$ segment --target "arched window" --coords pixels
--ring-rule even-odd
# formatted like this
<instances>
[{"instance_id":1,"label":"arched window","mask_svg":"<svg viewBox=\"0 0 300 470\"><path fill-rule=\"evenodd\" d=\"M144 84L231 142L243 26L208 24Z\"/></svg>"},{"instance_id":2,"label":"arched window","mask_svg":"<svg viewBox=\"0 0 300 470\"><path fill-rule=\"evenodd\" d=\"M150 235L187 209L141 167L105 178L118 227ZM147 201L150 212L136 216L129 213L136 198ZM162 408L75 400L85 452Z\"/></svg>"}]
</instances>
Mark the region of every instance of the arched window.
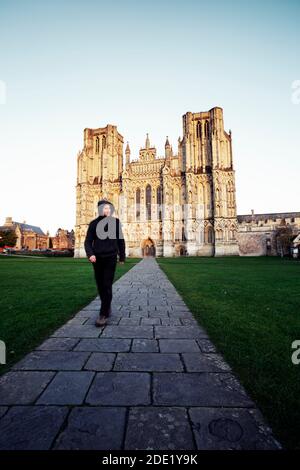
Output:
<instances>
[{"instance_id":1,"label":"arched window","mask_svg":"<svg viewBox=\"0 0 300 470\"><path fill-rule=\"evenodd\" d=\"M209 123L207 119L205 122L205 135L208 139L209 135Z\"/></svg>"},{"instance_id":2,"label":"arched window","mask_svg":"<svg viewBox=\"0 0 300 470\"><path fill-rule=\"evenodd\" d=\"M106 148L106 138L107 137L103 136L102 141L102 148Z\"/></svg>"},{"instance_id":3,"label":"arched window","mask_svg":"<svg viewBox=\"0 0 300 470\"><path fill-rule=\"evenodd\" d=\"M98 153L99 153L99 138L97 135L95 145L95 152Z\"/></svg>"},{"instance_id":4,"label":"arched window","mask_svg":"<svg viewBox=\"0 0 300 470\"><path fill-rule=\"evenodd\" d=\"M160 221L162 218L162 190L161 186L158 186L157 189L157 217Z\"/></svg>"},{"instance_id":5,"label":"arched window","mask_svg":"<svg viewBox=\"0 0 300 470\"><path fill-rule=\"evenodd\" d=\"M140 198L141 192L139 187L136 191L136 221L139 221L140 219Z\"/></svg>"},{"instance_id":6,"label":"arched window","mask_svg":"<svg viewBox=\"0 0 300 470\"><path fill-rule=\"evenodd\" d=\"M199 140L199 138L202 139L202 130L201 121L199 121L197 122L196 131L196 135Z\"/></svg>"},{"instance_id":7,"label":"arched window","mask_svg":"<svg viewBox=\"0 0 300 470\"><path fill-rule=\"evenodd\" d=\"M213 231L212 227L209 227L208 230L208 243L213 243Z\"/></svg>"},{"instance_id":8,"label":"arched window","mask_svg":"<svg viewBox=\"0 0 300 470\"><path fill-rule=\"evenodd\" d=\"M216 236L217 240L222 240L223 238L223 230L221 229L217 229L216 232Z\"/></svg>"},{"instance_id":9,"label":"arched window","mask_svg":"<svg viewBox=\"0 0 300 470\"><path fill-rule=\"evenodd\" d=\"M151 220L151 186L148 184L146 188L146 218L147 220Z\"/></svg>"}]
</instances>

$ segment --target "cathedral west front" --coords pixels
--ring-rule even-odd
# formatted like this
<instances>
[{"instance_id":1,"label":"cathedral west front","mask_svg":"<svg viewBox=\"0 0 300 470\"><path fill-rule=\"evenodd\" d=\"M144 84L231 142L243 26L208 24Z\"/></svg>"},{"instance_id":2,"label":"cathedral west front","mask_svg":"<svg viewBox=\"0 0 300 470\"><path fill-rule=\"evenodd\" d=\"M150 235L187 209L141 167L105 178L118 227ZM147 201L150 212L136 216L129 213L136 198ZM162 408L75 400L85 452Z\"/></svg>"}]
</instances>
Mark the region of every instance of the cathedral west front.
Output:
<instances>
[{"instance_id":1,"label":"cathedral west front","mask_svg":"<svg viewBox=\"0 0 300 470\"><path fill-rule=\"evenodd\" d=\"M164 155L159 156L147 133L144 146L140 148L138 157L132 158L128 141L124 150L124 138L118 131L117 126L109 124L105 127L95 129L85 128L84 133L84 145L77 157L76 214L75 239L75 257L85 257L84 240L89 222L98 216L97 205L98 200L103 198L113 202L116 212L122 223L126 246L126 256L140 257L148 254L158 256L172 256L191 255L202 256L239 255L237 239L238 226L236 208L235 173L233 167L231 131L225 132L222 107L214 107L208 111L195 113L188 112L182 116L182 137L178 138L176 153L166 137Z\"/></svg>"}]
</instances>

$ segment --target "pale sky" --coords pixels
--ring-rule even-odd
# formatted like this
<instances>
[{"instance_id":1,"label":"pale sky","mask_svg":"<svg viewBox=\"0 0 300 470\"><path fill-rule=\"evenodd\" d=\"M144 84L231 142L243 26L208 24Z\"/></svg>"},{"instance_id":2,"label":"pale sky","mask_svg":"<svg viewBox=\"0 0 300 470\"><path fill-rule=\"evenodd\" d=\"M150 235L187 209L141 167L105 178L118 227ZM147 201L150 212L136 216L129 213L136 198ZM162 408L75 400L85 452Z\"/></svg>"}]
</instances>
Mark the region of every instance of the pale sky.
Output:
<instances>
[{"instance_id":1,"label":"pale sky","mask_svg":"<svg viewBox=\"0 0 300 470\"><path fill-rule=\"evenodd\" d=\"M237 214L271 212L300 211L300 131L300 30L299 26L300 0L280 1L273 0L255 1L147 0L133 1L69 0L29 1L0 0L0 225L8 215L14 220L39 226L53 236L58 227L71 230L75 224L75 194L77 153L82 147L84 127L104 127L109 123L118 125L118 130L130 144L133 158L137 158L139 148L144 145L147 132L159 155L163 155L166 134L176 153L178 136L182 136L182 115L188 111L197 112L220 106L224 111L225 130L232 130L234 168L236 172Z\"/></svg>"}]
</instances>

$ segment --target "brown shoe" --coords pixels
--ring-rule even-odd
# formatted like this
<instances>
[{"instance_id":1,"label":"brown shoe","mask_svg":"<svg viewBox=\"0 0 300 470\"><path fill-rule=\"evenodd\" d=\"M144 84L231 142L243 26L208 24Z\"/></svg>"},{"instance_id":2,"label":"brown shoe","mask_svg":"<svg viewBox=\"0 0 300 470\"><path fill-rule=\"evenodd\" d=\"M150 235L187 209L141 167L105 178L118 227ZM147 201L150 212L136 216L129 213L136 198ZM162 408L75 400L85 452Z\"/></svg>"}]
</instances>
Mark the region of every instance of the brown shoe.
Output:
<instances>
[{"instance_id":1,"label":"brown shoe","mask_svg":"<svg viewBox=\"0 0 300 470\"><path fill-rule=\"evenodd\" d=\"M98 317L95 323L95 326L100 327L105 326L107 319L107 317L103 315L100 315L100 317Z\"/></svg>"}]
</instances>

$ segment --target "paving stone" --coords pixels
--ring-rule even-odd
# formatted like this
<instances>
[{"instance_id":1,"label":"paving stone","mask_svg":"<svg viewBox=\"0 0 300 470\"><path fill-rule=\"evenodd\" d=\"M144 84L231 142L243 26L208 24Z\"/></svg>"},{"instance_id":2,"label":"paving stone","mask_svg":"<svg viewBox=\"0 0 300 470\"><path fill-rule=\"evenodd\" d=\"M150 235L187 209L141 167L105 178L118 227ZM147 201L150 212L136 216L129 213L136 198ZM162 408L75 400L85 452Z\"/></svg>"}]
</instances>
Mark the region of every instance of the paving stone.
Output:
<instances>
[{"instance_id":1,"label":"paving stone","mask_svg":"<svg viewBox=\"0 0 300 470\"><path fill-rule=\"evenodd\" d=\"M118 353L114 366L114 370L119 371L179 371L177 372L183 371L183 366L180 359L179 354L152 353L149 352L145 353L135 353L132 352L128 353Z\"/></svg>"},{"instance_id":2,"label":"paving stone","mask_svg":"<svg viewBox=\"0 0 300 470\"><path fill-rule=\"evenodd\" d=\"M136 317L121 318L119 325L123 326L124 325L139 325L141 321L141 317L140 316L136 316Z\"/></svg>"},{"instance_id":3,"label":"paving stone","mask_svg":"<svg viewBox=\"0 0 300 470\"><path fill-rule=\"evenodd\" d=\"M66 429L59 435L53 448L56 450L115 450L122 449L122 444L125 427L126 408L92 407L76 407L71 411Z\"/></svg>"},{"instance_id":4,"label":"paving stone","mask_svg":"<svg viewBox=\"0 0 300 470\"><path fill-rule=\"evenodd\" d=\"M124 326L118 325L107 325L104 329L101 337L129 338L149 338L149 339L153 338L153 326L139 326L131 325L133 326L122 325Z\"/></svg>"},{"instance_id":5,"label":"paving stone","mask_svg":"<svg viewBox=\"0 0 300 470\"><path fill-rule=\"evenodd\" d=\"M154 318L148 317L150 318L142 318L141 321L141 325L161 325L161 319L159 318Z\"/></svg>"},{"instance_id":6,"label":"paving stone","mask_svg":"<svg viewBox=\"0 0 300 470\"><path fill-rule=\"evenodd\" d=\"M168 311L162 311L164 312L156 311L150 311L149 314L149 318L159 318L164 319L162 318L169 319L170 319Z\"/></svg>"},{"instance_id":7,"label":"paving stone","mask_svg":"<svg viewBox=\"0 0 300 470\"><path fill-rule=\"evenodd\" d=\"M44 406L14 406L10 408L6 414L0 421L0 450L46 450L50 449L51 445L63 423L67 415L68 411L68 407Z\"/></svg>"},{"instance_id":8,"label":"paving stone","mask_svg":"<svg viewBox=\"0 0 300 470\"><path fill-rule=\"evenodd\" d=\"M97 305L90 305L81 310L81 312L95 312L93 311L99 312L101 304Z\"/></svg>"},{"instance_id":9,"label":"paving stone","mask_svg":"<svg viewBox=\"0 0 300 470\"><path fill-rule=\"evenodd\" d=\"M119 316L110 316L108 320L107 319L107 324L109 324L118 325L120 321L121 317ZM85 325L95 325L95 321L98 316L94 317L96 318L91 318L86 321Z\"/></svg>"},{"instance_id":10,"label":"paving stone","mask_svg":"<svg viewBox=\"0 0 300 470\"><path fill-rule=\"evenodd\" d=\"M191 313L192 312L181 311L177 310L179 311L172 311L169 313L169 317L172 318L178 318L182 319L193 320L194 318Z\"/></svg>"},{"instance_id":11,"label":"paving stone","mask_svg":"<svg viewBox=\"0 0 300 470\"><path fill-rule=\"evenodd\" d=\"M175 303L173 300L171 307L173 312L178 312L182 313L183 312L191 314L189 313L191 313L189 309L186 306L184 302L179 303L175 304Z\"/></svg>"},{"instance_id":12,"label":"paving stone","mask_svg":"<svg viewBox=\"0 0 300 470\"><path fill-rule=\"evenodd\" d=\"M37 404L54 405L72 405L81 404L83 401L95 373L88 371L83 371L75 372L67 371L65 372L58 372L52 381L37 401Z\"/></svg>"},{"instance_id":13,"label":"paving stone","mask_svg":"<svg viewBox=\"0 0 300 470\"><path fill-rule=\"evenodd\" d=\"M13 366L13 369L22 370L81 370L89 355L88 352L60 351L34 351L30 353L23 359Z\"/></svg>"},{"instance_id":14,"label":"paving stone","mask_svg":"<svg viewBox=\"0 0 300 470\"><path fill-rule=\"evenodd\" d=\"M202 337L206 337L208 335L199 327L195 328L194 326L155 326L155 338L159 339L161 338L165 338L188 339L194 339Z\"/></svg>"},{"instance_id":15,"label":"paving stone","mask_svg":"<svg viewBox=\"0 0 300 470\"><path fill-rule=\"evenodd\" d=\"M55 337L85 338L83 337L90 338L99 337L100 333L101 333L101 329L97 328L93 325L65 325L59 329L50 336Z\"/></svg>"},{"instance_id":16,"label":"paving stone","mask_svg":"<svg viewBox=\"0 0 300 470\"><path fill-rule=\"evenodd\" d=\"M3 415L4 417L4 415L8 409L8 407L4 406L0 406L0 419Z\"/></svg>"},{"instance_id":17,"label":"paving stone","mask_svg":"<svg viewBox=\"0 0 300 470\"><path fill-rule=\"evenodd\" d=\"M189 412L198 450L255 450L278 449L281 447L276 440L272 437L271 430L255 418L255 411L246 409L236 408L194 408L190 408Z\"/></svg>"},{"instance_id":18,"label":"paving stone","mask_svg":"<svg viewBox=\"0 0 300 470\"><path fill-rule=\"evenodd\" d=\"M35 349L37 350L68 351L72 350L74 347L78 342L78 338L50 338L46 340Z\"/></svg>"},{"instance_id":19,"label":"paving stone","mask_svg":"<svg viewBox=\"0 0 300 470\"><path fill-rule=\"evenodd\" d=\"M198 327L199 325L197 321L193 318L183 318L179 317L180 319L180 323L185 326L194 326Z\"/></svg>"},{"instance_id":20,"label":"paving stone","mask_svg":"<svg viewBox=\"0 0 300 470\"><path fill-rule=\"evenodd\" d=\"M220 372L224 371L227 372L231 370L229 366L223 359L221 355L217 354L205 354L201 352L196 353L183 353L182 355L186 368L188 372Z\"/></svg>"},{"instance_id":21,"label":"paving stone","mask_svg":"<svg viewBox=\"0 0 300 470\"><path fill-rule=\"evenodd\" d=\"M254 405L246 394L244 390L232 375L228 373L168 373L162 372L153 374L153 399L155 405L193 406L235 406L248 407Z\"/></svg>"},{"instance_id":22,"label":"paving stone","mask_svg":"<svg viewBox=\"0 0 300 470\"><path fill-rule=\"evenodd\" d=\"M132 345L132 352L159 352L157 340L149 339L134 339Z\"/></svg>"},{"instance_id":23,"label":"paving stone","mask_svg":"<svg viewBox=\"0 0 300 470\"><path fill-rule=\"evenodd\" d=\"M102 352L128 352L130 349L132 339L107 338L100 337L102 338L84 339L80 340L80 341L74 349L74 351L81 351Z\"/></svg>"},{"instance_id":24,"label":"paving stone","mask_svg":"<svg viewBox=\"0 0 300 470\"><path fill-rule=\"evenodd\" d=\"M116 355L115 353L99 352L94 352L96 353L92 353L90 357L84 367L84 369L88 370L101 371L107 371L112 370Z\"/></svg>"},{"instance_id":25,"label":"paving stone","mask_svg":"<svg viewBox=\"0 0 300 470\"><path fill-rule=\"evenodd\" d=\"M161 320L161 324L165 326L181 326L182 324L180 320L180 318L172 318L172 319L168 317L162 317Z\"/></svg>"},{"instance_id":26,"label":"paving stone","mask_svg":"<svg viewBox=\"0 0 300 470\"><path fill-rule=\"evenodd\" d=\"M91 311L86 310L82 310L78 312L77 312L75 316L77 318L81 318L85 319L90 318L93 316L97 316L97 312L94 310L89 310Z\"/></svg>"},{"instance_id":27,"label":"paving stone","mask_svg":"<svg viewBox=\"0 0 300 470\"><path fill-rule=\"evenodd\" d=\"M216 353L216 349L212 342L211 341L207 339L197 339L197 343L199 344L200 348L203 353Z\"/></svg>"},{"instance_id":28,"label":"paving stone","mask_svg":"<svg viewBox=\"0 0 300 470\"><path fill-rule=\"evenodd\" d=\"M75 317L67 321L64 326L77 325L81 325L86 324L88 318L80 317L75 316Z\"/></svg>"},{"instance_id":29,"label":"paving stone","mask_svg":"<svg viewBox=\"0 0 300 470\"><path fill-rule=\"evenodd\" d=\"M194 352L198 352L200 351L199 347L197 343L194 339L160 339L159 342L159 347L161 352L164 353L173 353Z\"/></svg>"},{"instance_id":30,"label":"paving stone","mask_svg":"<svg viewBox=\"0 0 300 470\"><path fill-rule=\"evenodd\" d=\"M125 449L132 450L179 450L183 449L187 450L191 450L195 449L192 433L186 409L173 407L134 407L130 409L125 445Z\"/></svg>"},{"instance_id":31,"label":"paving stone","mask_svg":"<svg viewBox=\"0 0 300 470\"><path fill-rule=\"evenodd\" d=\"M131 319L135 319L148 318L149 316L148 310L132 310L134 311L130 311L130 317Z\"/></svg>"},{"instance_id":32,"label":"paving stone","mask_svg":"<svg viewBox=\"0 0 300 470\"><path fill-rule=\"evenodd\" d=\"M123 406L142 405L147 405L151 403L150 392L150 379L151 377L149 373L125 372L101 372L97 373L86 398L86 403L93 405L119 405Z\"/></svg>"},{"instance_id":33,"label":"paving stone","mask_svg":"<svg viewBox=\"0 0 300 470\"><path fill-rule=\"evenodd\" d=\"M10 371L1 377L0 378L0 405L14 405L29 404L33 403L45 388L54 376L56 372L34 371Z\"/></svg>"}]
</instances>

